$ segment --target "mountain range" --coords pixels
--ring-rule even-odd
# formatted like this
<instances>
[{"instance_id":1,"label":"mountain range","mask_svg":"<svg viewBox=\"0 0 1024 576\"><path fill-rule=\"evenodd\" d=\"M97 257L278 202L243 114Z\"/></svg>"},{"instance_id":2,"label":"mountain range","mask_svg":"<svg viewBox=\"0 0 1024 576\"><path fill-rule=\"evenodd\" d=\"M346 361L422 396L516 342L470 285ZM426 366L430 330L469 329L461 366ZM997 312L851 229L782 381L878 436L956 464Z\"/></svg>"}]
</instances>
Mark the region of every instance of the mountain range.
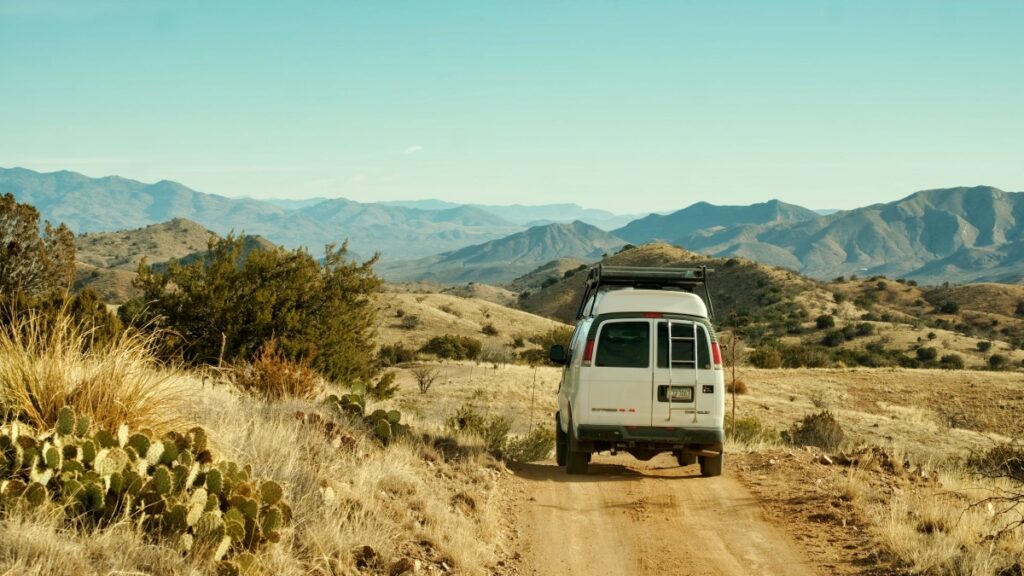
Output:
<instances>
[{"instance_id":1,"label":"mountain range","mask_svg":"<svg viewBox=\"0 0 1024 576\"><path fill-rule=\"evenodd\" d=\"M569 204L534 206L461 205L438 200L362 203L344 199L316 199L272 202L202 193L168 180L147 184L115 176L94 179L72 172L40 173L21 168L0 169L0 193L12 192L19 201L34 205L46 220L65 222L77 233L135 228L185 217L221 235L231 232L259 235L285 247L308 246L315 254L322 245L349 239L350 251L365 257L380 251L383 275L398 279L429 279L446 282L505 281L558 257L588 261L626 244L664 241L712 256L740 256L823 279L852 274L897 276L926 283L991 281L1016 283L1024 279L1024 195L987 186L963 187L921 191L897 201L826 214L776 200L745 206L720 206L701 201L675 212L647 215L607 232L587 221L613 221L622 216Z\"/></svg>"}]
</instances>

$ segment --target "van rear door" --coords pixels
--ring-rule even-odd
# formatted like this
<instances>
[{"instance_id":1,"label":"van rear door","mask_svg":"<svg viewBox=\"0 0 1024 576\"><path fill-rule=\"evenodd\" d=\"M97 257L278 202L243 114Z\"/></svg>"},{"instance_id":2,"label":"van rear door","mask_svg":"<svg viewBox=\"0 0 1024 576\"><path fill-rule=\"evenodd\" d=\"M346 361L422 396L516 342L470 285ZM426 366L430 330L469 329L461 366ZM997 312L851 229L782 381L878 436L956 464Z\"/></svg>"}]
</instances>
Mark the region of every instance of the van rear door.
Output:
<instances>
[{"instance_id":1,"label":"van rear door","mask_svg":"<svg viewBox=\"0 0 1024 576\"><path fill-rule=\"evenodd\" d=\"M711 344L707 329L701 322L665 319L656 321L656 362L653 370L652 403L652 426L665 427L683 426L692 427L711 427L715 425L717 413L716 395L721 394L721 390L715 390L716 376L712 362ZM671 338L668 334L671 326Z\"/></svg>"},{"instance_id":2,"label":"van rear door","mask_svg":"<svg viewBox=\"0 0 1024 576\"><path fill-rule=\"evenodd\" d=\"M587 413L578 421L598 425L651 426L652 350L652 325L648 319L606 319L598 327L591 366L581 367L580 382L587 382L586 391L589 400L580 407Z\"/></svg>"}]
</instances>

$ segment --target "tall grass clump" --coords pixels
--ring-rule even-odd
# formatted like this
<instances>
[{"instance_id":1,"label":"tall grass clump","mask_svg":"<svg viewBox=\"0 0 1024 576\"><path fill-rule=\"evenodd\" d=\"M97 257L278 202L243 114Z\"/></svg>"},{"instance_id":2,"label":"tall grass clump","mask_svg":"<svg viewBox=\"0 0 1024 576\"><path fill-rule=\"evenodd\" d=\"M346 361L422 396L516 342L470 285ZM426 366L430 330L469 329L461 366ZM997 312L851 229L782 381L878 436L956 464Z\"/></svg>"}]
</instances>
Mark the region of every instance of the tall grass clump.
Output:
<instances>
[{"instance_id":1,"label":"tall grass clump","mask_svg":"<svg viewBox=\"0 0 1024 576\"><path fill-rule=\"evenodd\" d=\"M176 372L156 366L154 354L159 336L128 330L107 341L95 341L90 330L78 323L64 310L49 314L34 310L26 310L13 315L10 322L0 326L0 406L5 420L18 419L40 430L54 426L61 407L70 406L80 415L89 415L98 427L116 430L123 423L134 429L148 428L157 433L188 426L184 412L187 392Z\"/></svg>"},{"instance_id":2,"label":"tall grass clump","mask_svg":"<svg viewBox=\"0 0 1024 576\"><path fill-rule=\"evenodd\" d=\"M271 339L263 345L259 353L253 361L240 363L233 369L233 381L238 388L263 399L272 401L286 398L313 399L321 389L323 380L307 360L290 360L278 348L276 339Z\"/></svg>"}]
</instances>

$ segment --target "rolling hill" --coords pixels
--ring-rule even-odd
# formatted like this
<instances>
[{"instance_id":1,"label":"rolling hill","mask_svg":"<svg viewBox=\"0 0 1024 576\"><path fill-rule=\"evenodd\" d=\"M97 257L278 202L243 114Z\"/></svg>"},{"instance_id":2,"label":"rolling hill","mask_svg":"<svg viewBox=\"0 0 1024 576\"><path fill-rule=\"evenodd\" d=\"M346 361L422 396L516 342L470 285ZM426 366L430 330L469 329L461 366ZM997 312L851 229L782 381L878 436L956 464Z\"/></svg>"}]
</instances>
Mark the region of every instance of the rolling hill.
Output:
<instances>
[{"instance_id":1,"label":"rolling hill","mask_svg":"<svg viewBox=\"0 0 1024 576\"><path fill-rule=\"evenodd\" d=\"M501 239L414 261L382 264L378 269L383 277L391 281L426 280L444 283L460 283L469 282L500 283L512 280L552 260L568 257L591 262L623 246L625 241L590 225L577 221L570 224L552 224L537 226Z\"/></svg>"},{"instance_id":2,"label":"rolling hill","mask_svg":"<svg viewBox=\"0 0 1024 576\"><path fill-rule=\"evenodd\" d=\"M194 222L184 219L175 219L170 221L136 229L113 232L87 233L76 236L76 272L75 289L92 288L106 303L119 304L138 294L132 286L132 280L136 277L139 264L143 259L158 269L172 259L187 263L203 256L208 248L209 239L217 237L216 233ZM274 249L275 245L264 238L256 236L245 236L245 251Z\"/></svg>"}]
</instances>

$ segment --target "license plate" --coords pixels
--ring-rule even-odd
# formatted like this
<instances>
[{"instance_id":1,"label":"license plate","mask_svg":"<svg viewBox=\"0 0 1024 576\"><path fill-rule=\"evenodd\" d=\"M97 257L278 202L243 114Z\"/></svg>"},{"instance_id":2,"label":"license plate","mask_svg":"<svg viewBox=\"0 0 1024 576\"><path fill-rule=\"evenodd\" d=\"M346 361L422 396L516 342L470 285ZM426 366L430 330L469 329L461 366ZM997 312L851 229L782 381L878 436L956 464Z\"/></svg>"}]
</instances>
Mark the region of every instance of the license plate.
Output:
<instances>
[{"instance_id":1,"label":"license plate","mask_svg":"<svg viewBox=\"0 0 1024 576\"><path fill-rule=\"evenodd\" d=\"M671 402L693 402L694 391L692 387L671 386L670 390Z\"/></svg>"}]
</instances>

